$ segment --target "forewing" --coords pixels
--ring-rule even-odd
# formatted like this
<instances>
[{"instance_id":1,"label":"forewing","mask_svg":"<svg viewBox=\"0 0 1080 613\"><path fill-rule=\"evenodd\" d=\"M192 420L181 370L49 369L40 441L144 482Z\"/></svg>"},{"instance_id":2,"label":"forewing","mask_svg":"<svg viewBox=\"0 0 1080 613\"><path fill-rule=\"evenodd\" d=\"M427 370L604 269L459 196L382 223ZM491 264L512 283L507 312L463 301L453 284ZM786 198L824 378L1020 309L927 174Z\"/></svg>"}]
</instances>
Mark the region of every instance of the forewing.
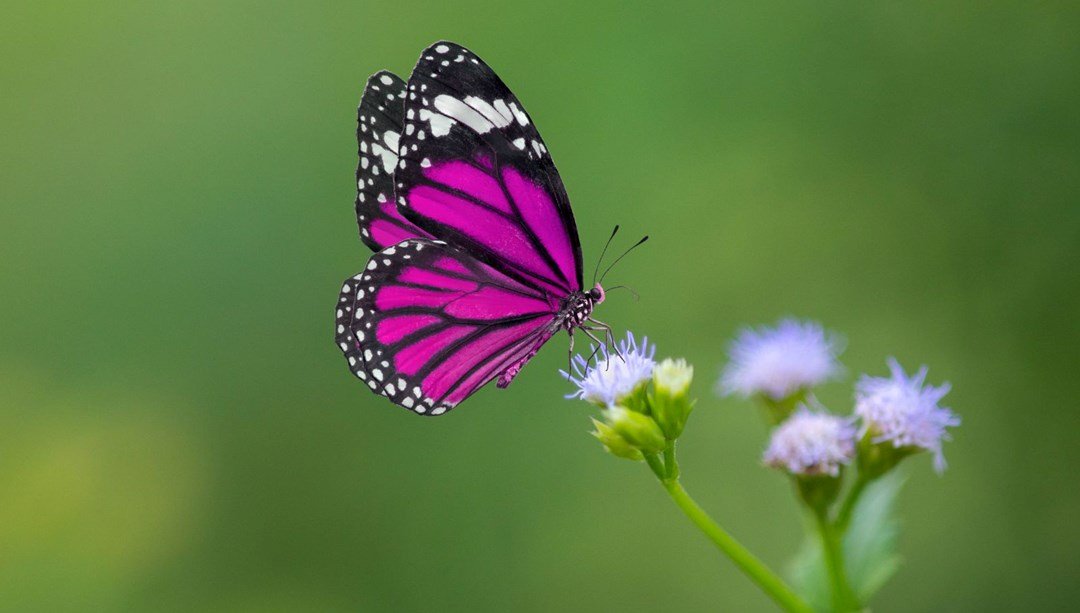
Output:
<instances>
[{"instance_id":1,"label":"forewing","mask_svg":"<svg viewBox=\"0 0 1080 613\"><path fill-rule=\"evenodd\" d=\"M556 307L548 298L441 241L410 239L373 255L365 271L348 281L341 294L349 304L340 313L338 331L350 333L338 342L349 361L351 370L372 389L416 413L435 415L445 413L494 378L535 351L553 333Z\"/></svg>"},{"instance_id":2,"label":"forewing","mask_svg":"<svg viewBox=\"0 0 1080 613\"><path fill-rule=\"evenodd\" d=\"M404 129L399 140L399 159L395 179L399 204L405 217L432 235L462 249L520 283L560 297L581 289L581 253L576 227L565 188L532 121L516 97L484 62L465 48L449 42L438 42L424 51L409 80L405 107Z\"/></svg>"},{"instance_id":3,"label":"forewing","mask_svg":"<svg viewBox=\"0 0 1080 613\"><path fill-rule=\"evenodd\" d=\"M360 235L363 242L375 252L409 238L430 236L420 229L401 215L395 203L393 174L398 161L399 140L403 125L406 84L401 78L387 71L379 71L368 79L357 113L358 166L356 171L357 189L355 208Z\"/></svg>"}]
</instances>

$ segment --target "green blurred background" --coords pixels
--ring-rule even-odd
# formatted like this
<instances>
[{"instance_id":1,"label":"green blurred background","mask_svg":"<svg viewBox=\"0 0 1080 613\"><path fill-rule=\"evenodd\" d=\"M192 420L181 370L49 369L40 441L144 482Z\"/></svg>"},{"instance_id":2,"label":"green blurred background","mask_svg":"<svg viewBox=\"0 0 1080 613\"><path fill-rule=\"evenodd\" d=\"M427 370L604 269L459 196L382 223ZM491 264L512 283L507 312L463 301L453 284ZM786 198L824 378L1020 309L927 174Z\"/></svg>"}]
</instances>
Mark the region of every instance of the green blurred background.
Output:
<instances>
[{"instance_id":1,"label":"green blurred background","mask_svg":"<svg viewBox=\"0 0 1080 613\"><path fill-rule=\"evenodd\" d=\"M553 340L508 391L485 390L445 419L420 419L375 397L349 375L332 338L333 309L341 280L361 268L367 256L353 225L355 108L367 75L383 67L407 74L423 46L442 37L470 46L501 73L540 126L572 196L589 264L614 223L654 238L608 279L637 288L641 301L617 294L601 308L602 319L654 338L662 355L684 355L697 365L700 402L682 446L683 481L708 509L771 564L781 568L800 542L800 519L786 481L758 465L766 431L752 406L710 393L728 341L739 327L793 315L812 318L847 336L848 379L825 386L820 397L836 411L850 411L852 381L861 371L883 375L888 354L955 386L947 401L965 420L946 450L951 469L938 479L925 455L909 462L910 480L901 501L905 566L874 602L876 611L1068 610L1080 597L1079 446L1080 350L1080 11L1074 2L751 3L493 2L16 2L0 22L0 608L7 611L768 611L772 605L681 518L644 467L608 457L587 434L587 407L562 400L566 339Z\"/></svg>"}]
</instances>

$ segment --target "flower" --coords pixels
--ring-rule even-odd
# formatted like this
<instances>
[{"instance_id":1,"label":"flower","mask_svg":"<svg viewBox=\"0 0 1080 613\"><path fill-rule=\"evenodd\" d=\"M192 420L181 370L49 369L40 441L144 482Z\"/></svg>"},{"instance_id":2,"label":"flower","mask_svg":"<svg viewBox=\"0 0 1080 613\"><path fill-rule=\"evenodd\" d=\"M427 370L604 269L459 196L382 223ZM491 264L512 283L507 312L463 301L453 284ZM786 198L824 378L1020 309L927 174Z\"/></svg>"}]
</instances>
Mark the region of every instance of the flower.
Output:
<instances>
[{"instance_id":1,"label":"flower","mask_svg":"<svg viewBox=\"0 0 1080 613\"><path fill-rule=\"evenodd\" d=\"M961 420L950 409L938 406L938 402L949 392L951 386L947 383L937 387L924 384L928 370L926 366L921 367L915 375L909 378L896 360L889 357L890 378L881 378L864 375L856 385L855 413L863 422L862 434L869 433L874 443L886 443L897 449L905 449L910 451L927 450L933 454L935 470L941 474L946 465L942 451L942 441L951 439L945 428L958 426Z\"/></svg>"},{"instance_id":2,"label":"flower","mask_svg":"<svg viewBox=\"0 0 1080 613\"><path fill-rule=\"evenodd\" d=\"M618 352L614 355L610 355L605 345L599 348L599 355L595 365L590 366L587 359L579 354L574 357L574 374L559 371L566 379L576 385L578 389L565 397L570 398L580 398L601 406L611 406L632 393L649 380L656 364L653 358L655 354L655 345L650 345L646 336L639 346L632 333L628 333L627 338L618 345Z\"/></svg>"},{"instance_id":3,"label":"flower","mask_svg":"<svg viewBox=\"0 0 1080 613\"><path fill-rule=\"evenodd\" d=\"M763 462L768 466L786 470L796 476L838 476L842 465L850 463L855 455L856 429L850 420L819 411L812 411L804 404L799 406L792 416L774 431L769 444L763 456Z\"/></svg>"},{"instance_id":4,"label":"flower","mask_svg":"<svg viewBox=\"0 0 1080 613\"><path fill-rule=\"evenodd\" d=\"M817 385L840 374L842 369L836 358L842 348L840 339L833 334L827 333L818 323L784 319L774 328L744 329L732 344L729 351L730 361L723 371L717 390L723 395L738 394L746 397L761 394L774 401L782 400L804 389Z\"/></svg>"}]
</instances>

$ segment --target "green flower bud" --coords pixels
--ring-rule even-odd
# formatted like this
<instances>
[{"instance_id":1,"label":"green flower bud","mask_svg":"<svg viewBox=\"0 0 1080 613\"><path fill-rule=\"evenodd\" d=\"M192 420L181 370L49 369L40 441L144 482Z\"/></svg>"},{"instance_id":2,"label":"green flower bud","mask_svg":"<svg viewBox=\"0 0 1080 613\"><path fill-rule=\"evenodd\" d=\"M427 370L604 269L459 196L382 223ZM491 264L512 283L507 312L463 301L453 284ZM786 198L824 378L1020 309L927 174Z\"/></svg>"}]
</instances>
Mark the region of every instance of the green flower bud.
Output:
<instances>
[{"instance_id":1,"label":"green flower bud","mask_svg":"<svg viewBox=\"0 0 1080 613\"><path fill-rule=\"evenodd\" d=\"M629 393L616 399L616 404L635 412L647 415L651 413L648 391L648 378L640 383Z\"/></svg>"},{"instance_id":2,"label":"green flower bud","mask_svg":"<svg viewBox=\"0 0 1080 613\"><path fill-rule=\"evenodd\" d=\"M667 444L662 430L652 418L644 414L619 406L614 406L602 411L605 419L610 426L624 439L630 444L643 452L650 453L658 453L664 450Z\"/></svg>"},{"instance_id":3,"label":"green flower bud","mask_svg":"<svg viewBox=\"0 0 1080 613\"><path fill-rule=\"evenodd\" d=\"M631 460L640 461L644 459L641 451L631 445L610 426L593 418L592 420L595 430L590 433L602 443L606 451L615 456Z\"/></svg>"},{"instance_id":4,"label":"green flower bud","mask_svg":"<svg viewBox=\"0 0 1080 613\"><path fill-rule=\"evenodd\" d=\"M842 480L839 474L834 476L827 474L819 475L793 475L796 486L800 499L810 508L820 513L825 512L836 498L840 491Z\"/></svg>"},{"instance_id":5,"label":"green flower bud","mask_svg":"<svg viewBox=\"0 0 1080 613\"><path fill-rule=\"evenodd\" d=\"M653 416L669 440L675 440L681 433L694 404L688 397L688 390L693 378L693 368L683 359L675 360L668 358L659 364L653 371L654 394L651 400Z\"/></svg>"},{"instance_id":6,"label":"green flower bud","mask_svg":"<svg viewBox=\"0 0 1080 613\"><path fill-rule=\"evenodd\" d=\"M921 450L921 448L910 446L897 447L888 442L874 442L875 435L873 430L869 430L859 441L857 447L857 464L860 474L868 480L877 479L894 468L904 458Z\"/></svg>"}]
</instances>

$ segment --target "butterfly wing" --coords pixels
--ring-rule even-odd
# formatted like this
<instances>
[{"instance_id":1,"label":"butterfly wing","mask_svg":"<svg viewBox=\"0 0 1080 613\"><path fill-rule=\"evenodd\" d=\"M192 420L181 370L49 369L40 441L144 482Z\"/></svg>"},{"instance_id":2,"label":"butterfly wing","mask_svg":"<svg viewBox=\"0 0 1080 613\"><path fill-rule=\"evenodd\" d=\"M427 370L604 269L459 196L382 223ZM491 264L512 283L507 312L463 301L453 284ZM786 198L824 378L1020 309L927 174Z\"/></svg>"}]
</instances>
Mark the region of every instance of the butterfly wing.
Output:
<instances>
[{"instance_id":1,"label":"butterfly wing","mask_svg":"<svg viewBox=\"0 0 1080 613\"><path fill-rule=\"evenodd\" d=\"M582 288L581 253L576 226L565 189L540 136L518 100L492 70L473 53L454 43L438 42L424 51L409 80L405 106L404 130L399 137L399 158L395 178L399 207L405 217L435 237L447 241L523 285L560 298Z\"/></svg>"},{"instance_id":2,"label":"butterfly wing","mask_svg":"<svg viewBox=\"0 0 1080 613\"><path fill-rule=\"evenodd\" d=\"M401 78L387 71L379 71L368 79L357 113L358 166L356 171L357 189L355 207L360 236L363 242L375 252L410 238L430 236L400 215L395 203L393 174L398 162L399 139L403 129L406 84Z\"/></svg>"},{"instance_id":3,"label":"butterfly wing","mask_svg":"<svg viewBox=\"0 0 1080 613\"><path fill-rule=\"evenodd\" d=\"M349 360L351 370L372 389L404 407L423 414L438 415L450 409L509 368L532 355L556 330L555 317L558 307L538 291L524 285L440 240L410 239L373 255L365 271L345 283L338 320L339 344Z\"/></svg>"}]
</instances>

